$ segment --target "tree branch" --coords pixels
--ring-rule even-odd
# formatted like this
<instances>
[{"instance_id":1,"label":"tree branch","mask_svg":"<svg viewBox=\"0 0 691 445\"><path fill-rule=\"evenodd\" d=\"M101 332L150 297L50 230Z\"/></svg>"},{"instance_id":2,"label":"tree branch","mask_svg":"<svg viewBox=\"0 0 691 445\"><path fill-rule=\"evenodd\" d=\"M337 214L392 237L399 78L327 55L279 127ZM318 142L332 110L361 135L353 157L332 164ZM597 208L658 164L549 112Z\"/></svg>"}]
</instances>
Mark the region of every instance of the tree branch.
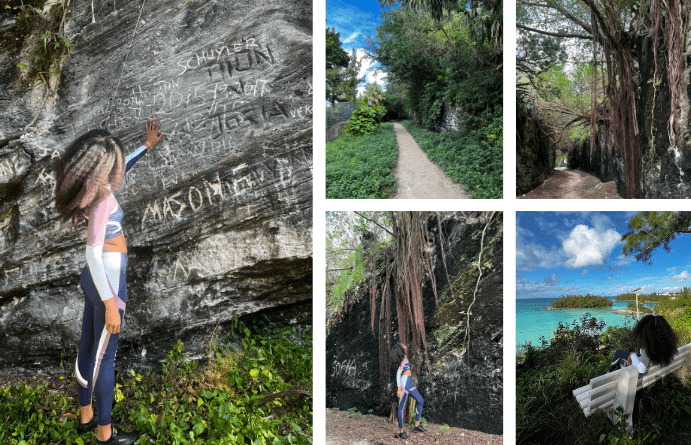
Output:
<instances>
[{"instance_id":1,"label":"tree branch","mask_svg":"<svg viewBox=\"0 0 691 445\"><path fill-rule=\"evenodd\" d=\"M532 28L516 23L516 27L529 31L556 37L575 38L585 39L588 40L592 40L592 36L588 35L576 34L554 33L533 28Z\"/></svg>"},{"instance_id":2,"label":"tree branch","mask_svg":"<svg viewBox=\"0 0 691 445\"><path fill-rule=\"evenodd\" d=\"M354 213L369 221L373 223L390 234L390 235L394 236L394 234L389 230L381 225L376 221L370 218L369 218L362 214L356 211Z\"/></svg>"}]
</instances>

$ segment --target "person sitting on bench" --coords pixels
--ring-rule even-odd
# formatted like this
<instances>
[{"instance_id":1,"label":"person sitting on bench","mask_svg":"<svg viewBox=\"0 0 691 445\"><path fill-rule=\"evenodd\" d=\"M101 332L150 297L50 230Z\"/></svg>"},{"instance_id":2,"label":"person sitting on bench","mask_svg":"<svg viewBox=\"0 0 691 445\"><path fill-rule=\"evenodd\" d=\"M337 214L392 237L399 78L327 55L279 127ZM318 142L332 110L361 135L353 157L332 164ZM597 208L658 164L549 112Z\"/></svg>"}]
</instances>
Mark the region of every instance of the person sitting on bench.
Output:
<instances>
[{"instance_id":1,"label":"person sitting on bench","mask_svg":"<svg viewBox=\"0 0 691 445\"><path fill-rule=\"evenodd\" d=\"M633 328L632 335L639 347L638 352L630 352L623 350L617 350L609 365L608 373L614 370L633 365L638 369L640 375L646 372L651 363L654 365L661 364L666 366L670 364L674 355L677 353L677 337L672 329L663 316L647 315L640 319Z\"/></svg>"}]
</instances>

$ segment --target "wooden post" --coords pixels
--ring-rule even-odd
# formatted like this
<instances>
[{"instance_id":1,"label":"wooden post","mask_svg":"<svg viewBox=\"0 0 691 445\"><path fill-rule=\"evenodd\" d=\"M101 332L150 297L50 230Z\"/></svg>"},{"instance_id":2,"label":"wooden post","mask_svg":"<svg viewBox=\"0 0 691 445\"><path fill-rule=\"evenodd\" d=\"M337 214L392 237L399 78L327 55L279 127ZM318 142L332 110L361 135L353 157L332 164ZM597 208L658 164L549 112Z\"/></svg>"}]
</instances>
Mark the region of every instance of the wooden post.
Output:
<instances>
[{"instance_id":1,"label":"wooden post","mask_svg":"<svg viewBox=\"0 0 691 445\"><path fill-rule=\"evenodd\" d=\"M691 372L691 349L687 351L686 352L687 356L682 367L683 372L687 374Z\"/></svg>"},{"instance_id":2,"label":"wooden post","mask_svg":"<svg viewBox=\"0 0 691 445\"><path fill-rule=\"evenodd\" d=\"M633 432L632 415L634 406L638 375L638 369L634 366L628 366L618 371L620 374L613 406L607 415L615 425L620 419L618 414L615 410L620 406L623 411L623 415L626 419L627 427L627 431Z\"/></svg>"}]
</instances>

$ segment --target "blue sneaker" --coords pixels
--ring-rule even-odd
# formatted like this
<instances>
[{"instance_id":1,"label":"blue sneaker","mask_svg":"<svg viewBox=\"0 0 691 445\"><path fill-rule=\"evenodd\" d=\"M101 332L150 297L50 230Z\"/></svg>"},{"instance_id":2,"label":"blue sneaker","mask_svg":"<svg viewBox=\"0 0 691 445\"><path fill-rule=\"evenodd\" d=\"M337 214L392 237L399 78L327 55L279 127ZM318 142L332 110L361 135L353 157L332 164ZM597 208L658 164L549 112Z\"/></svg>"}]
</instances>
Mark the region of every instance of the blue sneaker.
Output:
<instances>
[{"instance_id":1,"label":"blue sneaker","mask_svg":"<svg viewBox=\"0 0 691 445\"><path fill-rule=\"evenodd\" d=\"M403 439L407 439L410 437L404 432L399 433L399 438Z\"/></svg>"},{"instance_id":2,"label":"blue sneaker","mask_svg":"<svg viewBox=\"0 0 691 445\"><path fill-rule=\"evenodd\" d=\"M418 432L423 433L427 431L427 430L422 427L422 425L418 426L416 426L413 430L414 432Z\"/></svg>"}]
</instances>

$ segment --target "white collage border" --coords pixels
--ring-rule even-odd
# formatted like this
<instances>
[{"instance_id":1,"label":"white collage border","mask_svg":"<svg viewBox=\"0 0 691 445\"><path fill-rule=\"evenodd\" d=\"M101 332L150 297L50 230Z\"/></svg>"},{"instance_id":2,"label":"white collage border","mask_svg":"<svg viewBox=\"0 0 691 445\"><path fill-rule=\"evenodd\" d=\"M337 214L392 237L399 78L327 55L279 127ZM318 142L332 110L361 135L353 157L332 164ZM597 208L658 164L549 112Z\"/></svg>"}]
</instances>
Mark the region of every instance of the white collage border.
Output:
<instances>
[{"instance_id":1,"label":"white collage border","mask_svg":"<svg viewBox=\"0 0 691 445\"><path fill-rule=\"evenodd\" d=\"M504 200L325 200L325 193L325 30L325 2L316 0L313 3L313 52L314 105L313 126L314 131L313 232L313 266L314 398L314 444L325 444L325 392L326 386L325 345L325 232L324 218L326 211L350 211L354 210L383 211L407 210L426 211L448 210L489 211L504 211L504 284L503 313L504 317L503 392L503 443L509 445L516 444L515 391L515 344L516 340L515 297L515 276L516 211L605 211L682 210L689 207L688 201L679 199L669 200L516 200L515 195L516 164L515 159L516 111L515 88L516 18L515 1L509 1L504 4L503 104L504 108Z\"/></svg>"}]
</instances>

